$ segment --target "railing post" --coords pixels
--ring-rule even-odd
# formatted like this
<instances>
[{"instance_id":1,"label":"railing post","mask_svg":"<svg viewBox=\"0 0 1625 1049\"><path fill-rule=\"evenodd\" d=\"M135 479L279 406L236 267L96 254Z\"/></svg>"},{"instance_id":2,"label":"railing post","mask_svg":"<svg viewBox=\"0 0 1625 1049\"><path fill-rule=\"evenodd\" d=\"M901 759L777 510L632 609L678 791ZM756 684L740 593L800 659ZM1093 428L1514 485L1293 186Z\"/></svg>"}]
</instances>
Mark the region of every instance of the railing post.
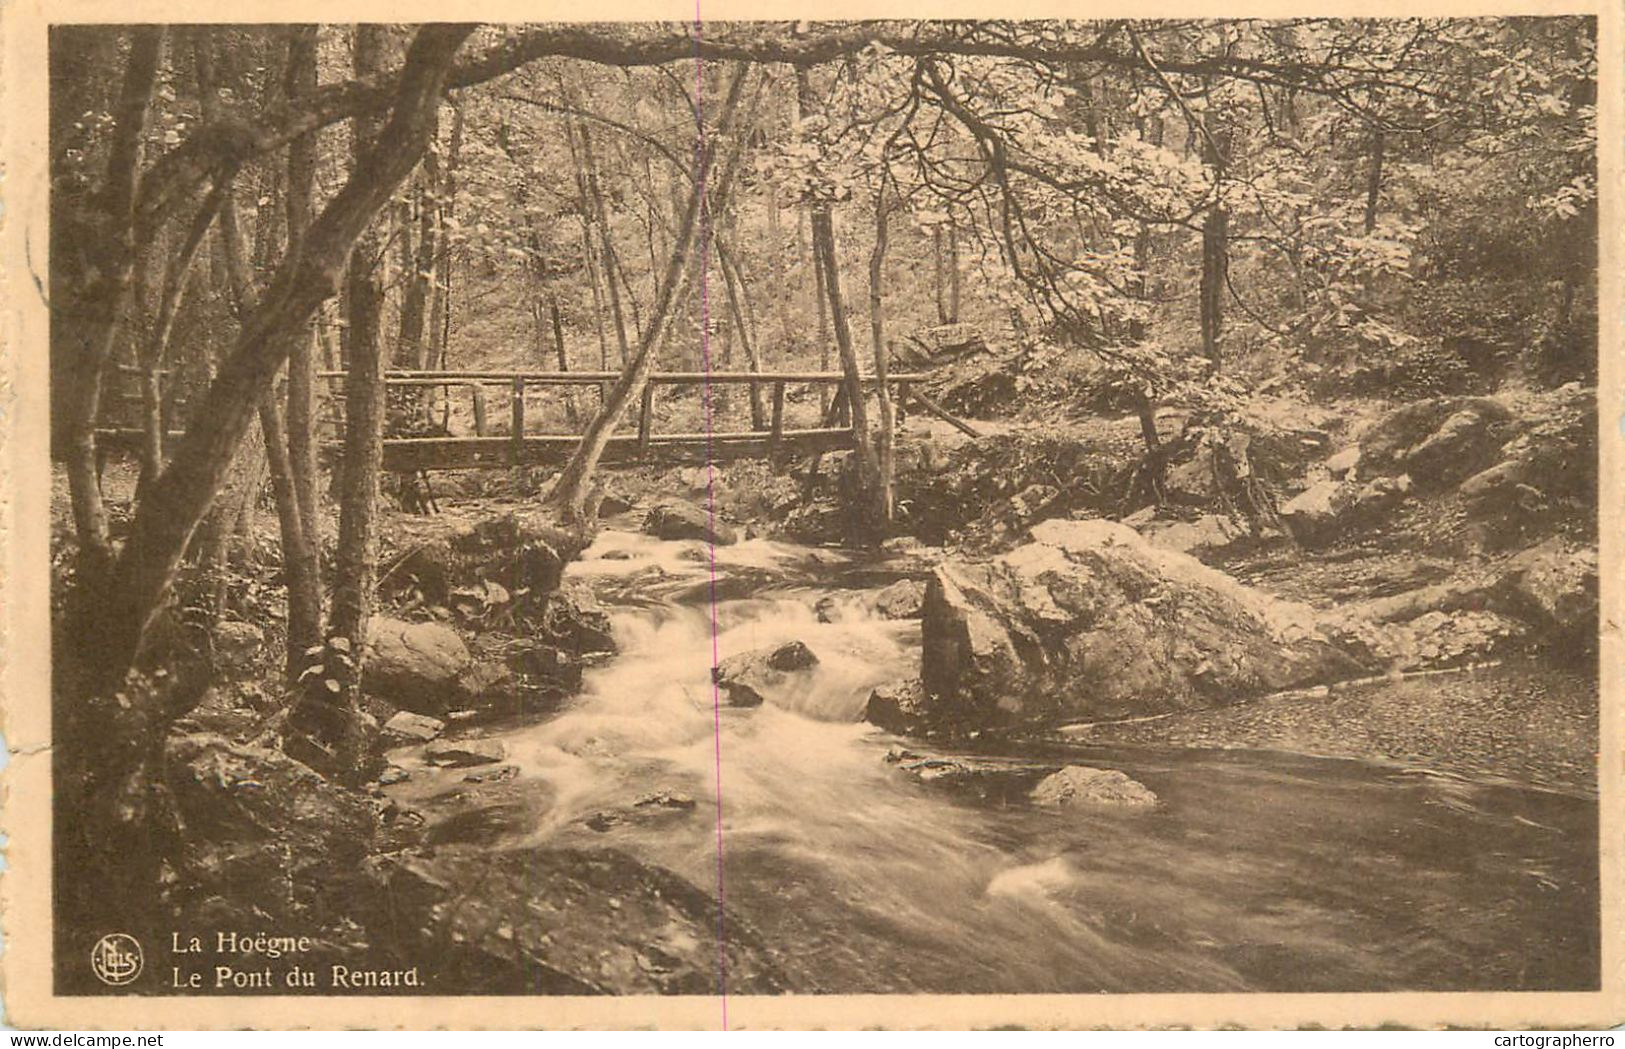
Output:
<instances>
[{"instance_id":1,"label":"railing post","mask_svg":"<svg viewBox=\"0 0 1625 1049\"><path fill-rule=\"evenodd\" d=\"M610 399L612 386L609 382L602 382L599 385L600 405L601 412Z\"/></svg>"},{"instance_id":2,"label":"railing post","mask_svg":"<svg viewBox=\"0 0 1625 1049\"><path fill-rule=\"evenodd\" d=\"M472 394L475 431L477 437L485 437L488 433L487 408L484 388L482 384L475 382L468 385Z\"/></svg>"},{"instance_id":3,"label":"railing post","mask_svg":"<svg viewBox=\"0 0 1625 1049\"><path fill-rule=\"evenodd\" d=\"M525 415L525 379L521 376L515 376L512 381L512 421L513 465L519 465L522 461Z\"/></svg>"},{"instance_id":4,"label":"railing post","mask_svg":"<svg viewBox=\"0 0 1625 1049\"><path fill-rule=\"evenodd\" d=\"M773 383L773 390L769 444L769 462L776 468L779 463L783 434L783 419L786 390L786 384L782 381Z\"/></svg>"},{"instance_id":5,"label":"railing post","mask_svg":"<svg viewBox=\"0 0 1625 1049\"><path fill-rule=\"evenodd\" d=\"M907 407L911 389L910 383L901 381L898 385L898 395L894 404L894 422L899 425L905 421L907 413Z\"/></svg>"},{"instance_id":6,"label":"railing post","mask_svg":"<svg viewBox=\"0 0 1625 1049\"><path fill-rule=\"evenodd\" d=\"M652 382L646 381L642 392L638 430L638 459L647 460L649 453L652 435L652 413L655 386Z\"/></svg>"}]
</instances>

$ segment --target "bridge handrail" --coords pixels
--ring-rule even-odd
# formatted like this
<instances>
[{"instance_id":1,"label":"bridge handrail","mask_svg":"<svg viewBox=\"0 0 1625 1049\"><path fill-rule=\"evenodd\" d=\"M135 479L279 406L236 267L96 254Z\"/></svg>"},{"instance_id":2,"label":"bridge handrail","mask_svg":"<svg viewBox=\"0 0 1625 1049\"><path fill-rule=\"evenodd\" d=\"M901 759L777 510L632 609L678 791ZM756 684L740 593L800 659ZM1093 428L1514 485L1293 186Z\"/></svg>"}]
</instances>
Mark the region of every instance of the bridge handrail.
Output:
<instances>
[{"instance_id":1,"label":"bridge handrail","mask_svg":"<svg viewBox=\"0 0 1625 1049\"><path fill-rule=\"evenodd\" d=\"M509 385L517 381L547 385L595 385L618 380L622 373L614 371L516 371L470 370L433 371L421 370L390 370L384 376L387 385L433 385L452 384ZM806 383L838 383L846 381L844 373L837 371L801 372L654 372L648 378L649 384L668 385ZM893 384L927 382L931 376L921 373L891 373L886 381ZM317 375L324 380L339 380L349 376L345 370L322 370ZM871 384L880 381L877 375L865 374L860 377L862 382Z\"/></svg>"}]
</instances>

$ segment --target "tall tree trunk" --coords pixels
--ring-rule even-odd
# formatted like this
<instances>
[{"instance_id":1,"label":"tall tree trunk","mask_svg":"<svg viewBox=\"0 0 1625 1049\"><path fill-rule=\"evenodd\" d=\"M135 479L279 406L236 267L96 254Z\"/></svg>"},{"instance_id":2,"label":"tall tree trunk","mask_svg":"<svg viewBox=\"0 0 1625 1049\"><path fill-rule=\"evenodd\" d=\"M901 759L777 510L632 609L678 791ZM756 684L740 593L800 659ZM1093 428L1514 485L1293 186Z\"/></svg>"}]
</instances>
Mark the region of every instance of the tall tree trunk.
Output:
<instances>
[{"instance_id":1,"label":"tall tree trunk","mask_svg":"<svg viewBox=\"0 0 1625 1049\"><path fill-rule=\"evenodd\" d=\"M817 321L816 330L819 371L828 371L830 364L830 323L828 309L828 293L825 282L825 271L819 261L817 245L813 243L810 247L810 256L814 273L813 292ZM818 104L813 92L808 67L798 65L795 69L795 96L797 121L804 120L818 109ZM828 390L820 386L821 415L827 415L830 407L830 395ZM801 220L812 215L814 208L810 203L798 219L798 240Z\"/></svg>"},{"instance_id":2,"label":"tall tree trunk","mask_svg":"<svg viewBox=\"0 0 1625 1049\"><path fill-rule=\"evenodd\" d=\"M361 232L350 255L346 297L351 350L345 385L345 431L338 535L329 635L348 644L328 643L339 651L325 652L323 682L307 689L300 710L306 715L298 726L332 751L328 767L343 770L352 767L358 757L353 737L359 702L360 672L376 585L376 522L385 414L384 349L381 326L385 287L377 266L382 250L381 233L375 221ZM388 30L377 25L357 25L353 45L354 72L360 78L381 70ZM376 118L357 118L353 123L353 162L358 171L377 145L380 128ZM347 663L336 657L349 654Z\"/></svg>"},{"instance_id":3,"label":"tall tree trunk","mask_svg":"<svg viewBox=\"0 0 1625 1049\"><path fill-rule=\"evenodd\" d=\"M279 523L288 606L288 644L284 664L291 677L299 671L299 654L319 640L321 615L318 581L309 575L317 559L306 531L281 403L274 384L261 395L258 411L264 451L264 466L270 478ZM232 297L238 317L245 323L259 294L240 227L234 195L227 189L223 198L220 227ZM218 82L212 67L212 60L199 41L197 64L206 120L219 117ZM262 261L269 257L274 208L263 205L258 208L254 256ZM293 255L297 234L290 223L289 249L285 257ZM306 348L308 367L309 325L304 339L297 341ZM249 500L243 512L252 515L253 500ZM285 208L297 218L298 207Z\"/></svg>"},{"instance_id":4,"label":"tall tree trunk","mask_svg":"<svg viewBox=\"0 0 1625 1049\"><path fill-rule=\"evenodd\" d=\"M136 489L137 504L163 468L167 424L164 409L165 402L162 379L176 317L187 291L195 261L209 229L220 210L224 197L217 188L205 201L191 223L180 251L170 262L154 327L142 348L141 367L141 386L144 432L140 472Z\"/></svg>"},{"instance_id":5,"label":"tall tree trunk","mask_svg":"<svg viewBox=\"0 0 1625 1049\"><path fill-rule=\"evenodd\" d=\"M586 122L582 121L578 129L585 176L587 199L598 232L599 256L619 349L621 364L625 366L630 357L631 351L620 287L617 283L618 258L609 228L607 213L590 135Z\"/></svg>"},{"instance_id":6,"label":"tall tree trunk","mask_svg":"<svg viewBox=\"0 0 1625 1049\"><path fill-rule=\"evenodd\" d=\"M1385 135L1383 129L1379 126L1372 129L1371 136L1371 151L1369 160L1364 217L1364 231L1368 234L1374 232L1377 221L1383 174L1385 151Z\"/></svg>"},{"instance_id":7,"label":"tall tree trunk","mask_svg":"<svg viewBox=\"0 0 1625 1049\"><path fill-rule=\"evenodd\" d=\"M1214 200L1204 219L1202 241L1202 267L1199 288L1199 309L1203 351L1212 371L1217 372L1222 364L1222 339L1224 320L1224 296L1228 281L1229 256L1228 249L1228 213L1223 200L1222 188L1229 159L1229 136L1223 129L1213 130L1204 126L1202 132L1204 158L1214 177Z\"/></svg>"},{"instance_id":8,"label":"tall tree trunk","mask_svg":"<svg viewBox=\"0 0 1625 1049\"><path fill-rule=\"evenodd\" d=\"M430 336L432 344L428 359L433 368L445 369L450 323L450 301L453 260L450 238L444 234L447 221L455 215L457 179L464 125L464 110L461 101L453 101L453 121L446 160L442 166L442 180L437 189L442 233L435 261L434 293L430 313Z\"/></svg>"},{"instance_id":9,"label":"tall tree trunk","mask_svg":"<svg viewBox=\"0 0 1625 1049\"><path fill-rule=\"evenodd\" d=\"M730 158L718 182L713 199L707 204L706 175L717 152L715 143L724 139L730 127L749 68L742 66L735 73L715 131L705 138L694 180L659 287L659 293L635 354L616 382L598 415L588 424L582 440L556 482L549 499L572 523L582 523L593 474L609 439L631 402L640 397L652 370L657 350L669 330L675 305L689 282L689 275L696 263L694 253L702 212L724 209L738 155Z\"/></svg>"},{"instance_id":10,"label":"tall tree trunk","mask_svg":"<svg viewBox=\"0 0 1625 1049\"><path fill-rule=\"evenodd\" d=\"M742 274L739 270L738 261L726 244L719 240L717 246L733 328L738 334L747 364L747 370L754 374L761 372L761 364L753 319L749 313L749 303ZM749 391L752 428L761 431L766 425L766 414L759 385L752 383Z\"/></svg>"},{"instance_id":11,"label":"tall tree trunk","mask_svg":"<svg viewBox=\"0 0 1625 1049\"><path fill-rule=\"evenodd\" d=\"M938 323L946 325L949 321L947 302L947 270L944 251L944 236L941 226L932 226L933 289Z\"/></svg>"},{"instance_id":12,"label":"tall tree trunk","mask_svg":"<svg viewBox=\"0 0 1625 1049\"><path fill-rule=\"evenodd\" d=\"M319 467L317 452L317 324L307 320L303 333L291 346L288 368L286 425L289 473L300 526L295 532L283 531L283 552L288 592L288 634L286 666L293 676L301 669L305 652L320 642L322 629L322 596L320 550L321 520ZM315 137L309 135L289 145L286 214L288 234L287 258L296 258L301 251L313 208L317 156ZM286 83L290 99L295 103L313 93L318 85L317 53L318 31L316 26L301 26L290 29Z\"/></svg>"},{"instance_id":13,"label":"tall tree trunk","mask_svg":"<svg viewBox=\"0 0 1625 1049\"><path fill-rule=\"evenodd\" d=\"M884 294L884 266L889 243L890 207L884 182L876 196L875 211L875 236L869 262L869 303L871 335L877 384L877 400L880 419L877 447L877 485L874 494L875 512L879 521L889 525L893 517L893 458L895 414L887 382L889 369L888 350L885 337Z\"/></svg>"},{"instance_id":14,"label":"tall tree trunk","mask_svg":"<svg viewBox=\"0 0 1625 1049\"><path fill-rule=\"evenodd\" d=\"M861 375L840 284L832 213L828 203L814 206L811 217L814 257L822 270L836 344L844 375L844 386L854 439L861 499L866 513L873 514L875 495L879 488L878 463L869 430ZM868 528L878 526L879 520L864 521Z\"/></svg>"},{"instance_id":15,"label":"tall tree trunk","mask_svg":"<svg viewBox=\"0 0 1625 1049\"><path fill-rule=\"evenodd\" d=\"M67 398L60 415L71 507L79 548L81 581L99 584L105 582L114 562L107 513L101 497L96 435L103 381L131 293L138 250L134 206L139 190L142 147L165 39L163 26L135 29L115 112L115 123L103 188L81 213L67 198L53 209L52 242L53 287L59 289L52 301L52 345L61 345Z\"/></svg>"}]
</instances>

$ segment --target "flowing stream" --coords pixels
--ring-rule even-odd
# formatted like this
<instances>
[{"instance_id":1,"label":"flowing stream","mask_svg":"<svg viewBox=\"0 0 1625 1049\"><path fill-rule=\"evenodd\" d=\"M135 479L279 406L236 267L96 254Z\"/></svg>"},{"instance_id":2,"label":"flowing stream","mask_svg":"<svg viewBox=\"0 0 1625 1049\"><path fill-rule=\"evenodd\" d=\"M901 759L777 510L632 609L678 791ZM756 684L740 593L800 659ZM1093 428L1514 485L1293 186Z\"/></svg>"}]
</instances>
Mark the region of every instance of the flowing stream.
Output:
<instances>
[{"instance_id":1,"label":"flowing stream","mask_svg":"<svg viewBox=\"0 0 1625 1049\"><path fill-rule=\"evenodd\" d=\"M588 672L583 690L562 713L497 730L523 783L545 798L526 825L491 847L538 843L614 847L676 871L706 891L721 891L729 914L769 944L799 989L823 992L1027 992L1591 988L1598 974L1595 800L1364 762L1255 751L1030 747L1018 756L1122 769L1163 799L1154 811L1040 810L1010 792L988 796L919 780L885 758L902 740L858 721L872 686L918 672L919 622L872 619L860 587L884 584L871 567L838 552L753 540L709 552L705 546L607 530L569 573L591 585L612 613L621 653ZM712 658L793 640L805 642L820 660L799 688L752 709L713 708ZM651 817L593 822L594 813L646 811ZM833 622L819 622L814 603L834 593ZM636 807L637 800L664 791L678 804Z\"/></svg>"}]
</instances>

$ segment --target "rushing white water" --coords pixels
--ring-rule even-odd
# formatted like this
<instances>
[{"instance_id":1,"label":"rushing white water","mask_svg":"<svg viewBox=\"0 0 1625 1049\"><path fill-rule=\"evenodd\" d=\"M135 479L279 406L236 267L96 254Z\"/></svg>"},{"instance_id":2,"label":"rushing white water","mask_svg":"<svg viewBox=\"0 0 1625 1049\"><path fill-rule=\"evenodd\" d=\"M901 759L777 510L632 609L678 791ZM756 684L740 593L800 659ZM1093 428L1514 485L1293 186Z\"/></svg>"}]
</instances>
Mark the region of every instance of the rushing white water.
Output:
<instances>
[{"instance_id":1,"label":"rushing white water","mask_svg":"<svg viewBox=\"0 0 1625 1049\"><path fill-rule=\"evenodd\" d=\"M587 673L582 693L556 716L499 731L513 762L547 797L534 822L510 841L618 847L723 895L729 914L773 944L800 989L854 992L1452 988L1486 986L1578 986L1596 973L1595 945L1581 933L1596 902L1593 810L1577 798L1400 774L1376 766L1278 755L1140 751L1051 757L1121 768L1156 790L1163 802L1154 812L1047 812L1005 795L975 796L920 782L883 759L897 739L857 720L874 685L918 673L919 623L874 619L858 591L831 590L855 562L841 553L756 540L718 548L671 542L609 530L570 569L611 607L620 654ZM720 708L709 676L715 658L798 639L819 663L759 709ZM593 826L593 814L634 812L638 800L659 791L692 797L693 807ZM837 598L821 623L813 606L832 592Z\"/></svg>"}]
</instances>

